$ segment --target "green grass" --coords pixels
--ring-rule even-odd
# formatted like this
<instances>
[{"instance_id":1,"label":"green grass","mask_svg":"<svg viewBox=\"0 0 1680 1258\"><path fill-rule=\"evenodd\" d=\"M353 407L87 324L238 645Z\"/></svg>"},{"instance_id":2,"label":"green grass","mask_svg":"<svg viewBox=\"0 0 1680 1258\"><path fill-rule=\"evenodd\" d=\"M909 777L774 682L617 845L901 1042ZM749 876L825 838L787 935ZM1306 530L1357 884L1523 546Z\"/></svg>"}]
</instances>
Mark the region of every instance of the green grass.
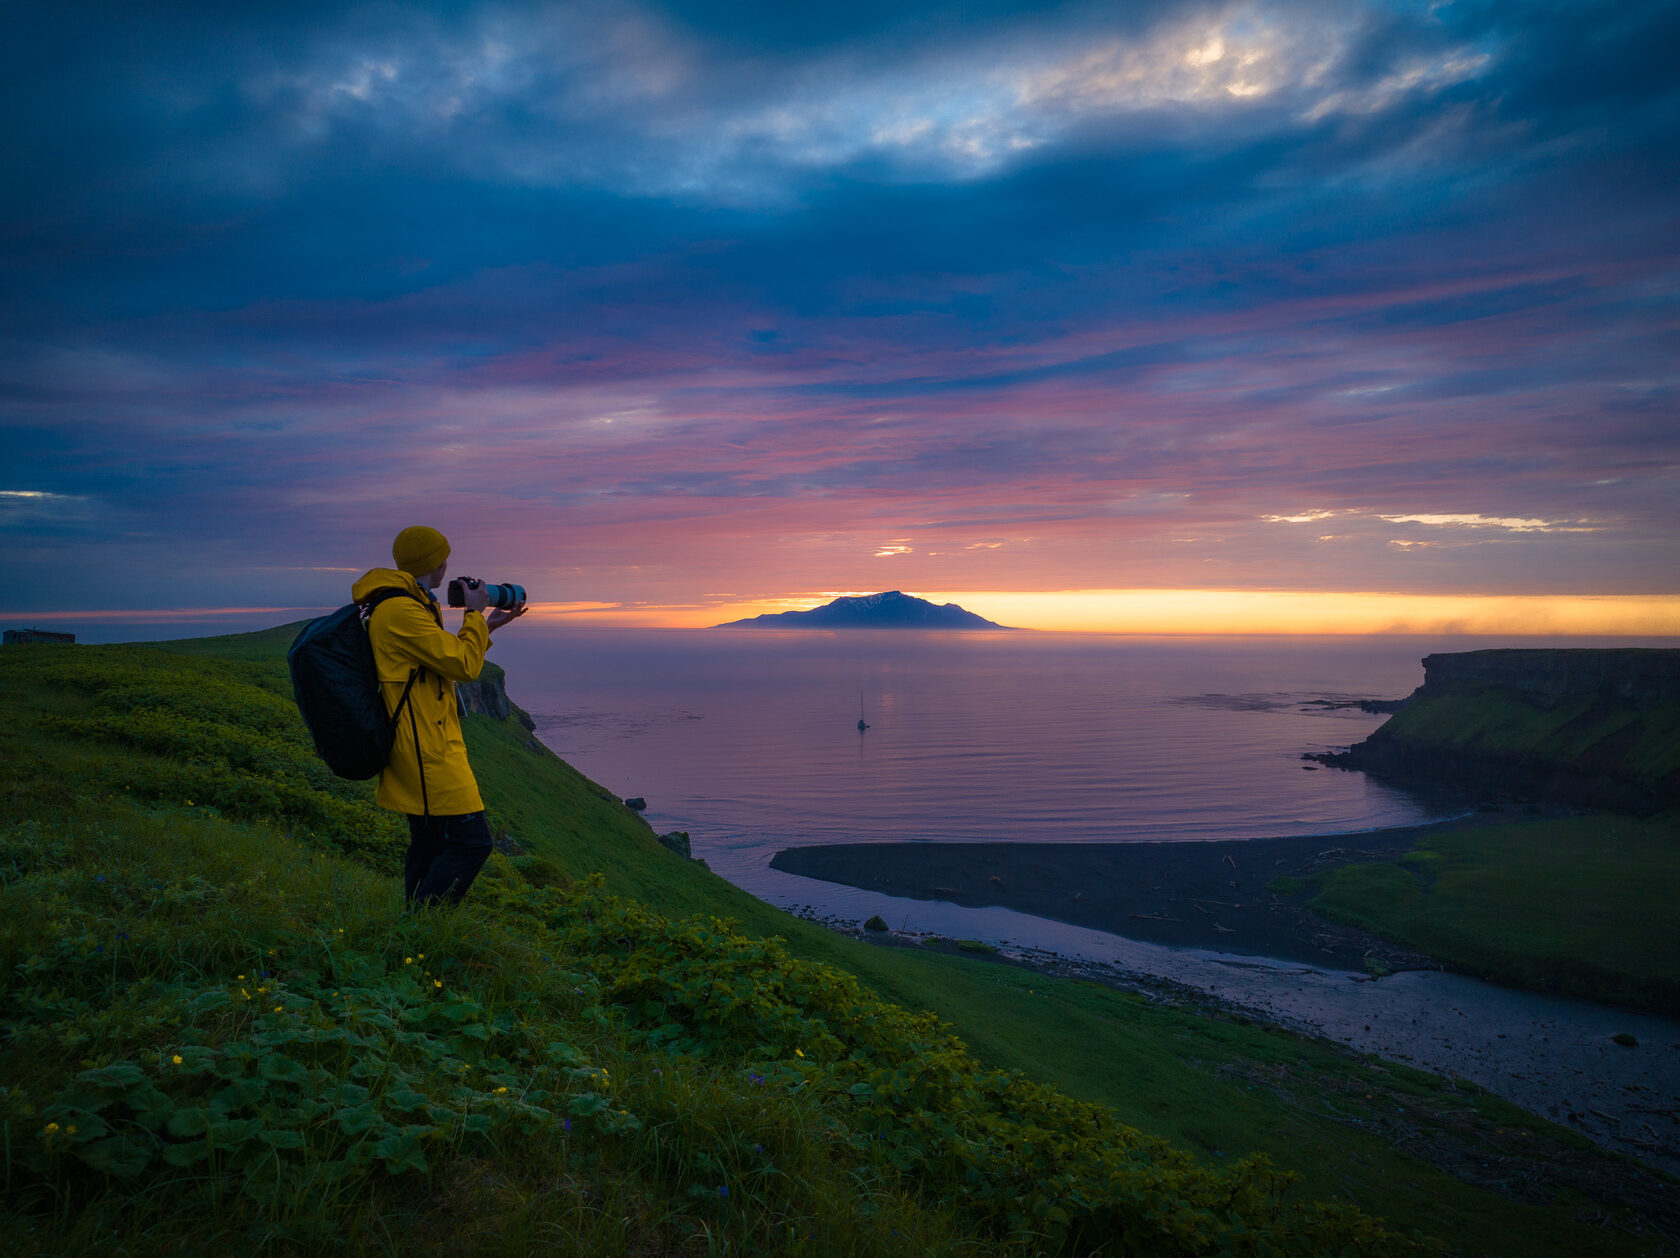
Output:
<instances>
[{"instance_id":1,"label":"green grass","mask_svg":"<svg viewBox=\"0 0 1680 1258\"><path fill-rule=\"evenodd\" d=\"M1403 862L1350 866L1321 876L1313 908L1427 953L1458 969L1504 982L1672 1014L1680 1007L1680 819L1673 814L1646 821L1603 815L1456 830L1426 838Z\"/></svg>"},{"instance_id":2,"label":"green grass","mask_svg":"<svg viewBox=\"0 0 1680 1258\"><path fill-rule=\"evenodd\" d=\"M341 1239L353 1252L808 1253L1245 1252L1406 1251L1396 1234L1425 1229L1468 1254L1620 1254L1641 1222L1576 1191L1569 1166L1646 1180L1572 1136L1475 1090L1286 1034L965 956L866 946L787 916L661 848L641 819L506 723L471 717L466 732L492 818L525 852L494 859L460 912L403 916L396 884L403 827L371 806L371 784L340 783L315 764L292 710L281 661L291 629L149 648L9 648L0 655L0 950L7 1240L19 1252L313 1252ZM1472 1185L1452 1171L1494 1162L1546 1189L1528 1204ZM1288 1188L1254 1152L1300 1181ZM1386 1239L1364 1215L1388 1218Z\"/></svg>"},{"instance_id":3,"label":"green grass","mask_svg":"<svg viewBox=\"0 0 1680 1258\"><path fill-rule=\"evenodd\" d=\"M595 1253L668 1252L715 1231L743 1238L804 1232L788 1252L821 1252L810 1240L816 1219L860 1252L964 1252L964 1230L869 1168L867 1157L834 1157L838 1132L821 1102L787 1078L754 1089L736 1061L638 1052L603 1003L599 978L565 962L553 925L500 911L403 917L387 880L335 857L279 842L214 817L112 802L97 825L9 826L1 953L9 973L2 1118L7 1136L8 1235L15 1252L106 1253L114 1233L128 1252L324 1249L341 1236L354 1252L408 1252L434 1241L452 1253L517 1253L544 1236L553 1248ZM511 889L504 872L483 890L492 902Z\"/></svg>"},{"instance_id":4,"label":"green grass","mask_svg":"<svg viewBox=\"0 0 1680 1258\"><path fill-rule=\"evenodd\" d=\"M1662 793L1680 776L1680 703L1638 710L1582 699L1552 707L1533 706L1510 694L1489 690L1475 693L1419 694L1373 734L1373 740L1448 753L1477 755L1540 768L1547 766L1629 782Z\"/></svg>"}]
</instances>

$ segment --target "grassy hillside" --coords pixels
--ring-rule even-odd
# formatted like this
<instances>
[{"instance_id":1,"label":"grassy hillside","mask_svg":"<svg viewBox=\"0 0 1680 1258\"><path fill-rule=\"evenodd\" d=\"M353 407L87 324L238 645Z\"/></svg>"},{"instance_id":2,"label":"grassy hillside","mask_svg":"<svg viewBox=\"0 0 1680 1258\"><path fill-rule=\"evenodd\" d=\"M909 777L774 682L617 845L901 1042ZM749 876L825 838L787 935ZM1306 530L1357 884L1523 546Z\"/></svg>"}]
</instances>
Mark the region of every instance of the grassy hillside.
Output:
<instances>
[{"instance_id":1,"label":"grassy hillside","mask_svg":"<svg viewBox=\"0 0 1680 1258\"><path fill-rule=\"evenodd\" d=\"M515 723L469 718L468 739L493 821L522 850L495 858L460 912L403 915L395 880L406 831L371 805L371 786L335 780L314 760L289 701L279 631L156 647L16 647L0 652L0 749L10 770L0 815L0 944L7 1238L22 1252L389 1252L1121 1253L1414 1253L1422 1230L1467 1253L1606 1254L1661 1251L1652 1226L1673 1186L1474 1090L1292 1036L982 961L870 948L775 911L660 847L640 819L539 747Z\"/></svg>"},{"instance_id":2,"label":"grassy hillside","mask_svg":"<svg viewBox=\"0 0 1680 1258\"><path fill-rule=\"evenodd\" d=\"M1680 812L1648 820L1599 815L1457 830L1428 837L1401 861L1348 866L1321 876L1313 908L1430 954L1458 970L1517 985L1646 1009L1671 1016L1680 1010Z\"/></svg>"},{"instance_id":3,"label":"grassy hillside","mask_svg":"<svg viewBox=\"0 0 1680 1258\"><path fill-rule=\"evenodd\" d=\"M1498 795L1547 798L1630 812L1647 812L1680 802L1680 704L1669 703L1640 708L1588 696L1568 697L1544 704L1499 688L1452 689L1424 687L1363 743L1328 761L1431 784L1447 782Z\"/></svg>"}]
</instances>

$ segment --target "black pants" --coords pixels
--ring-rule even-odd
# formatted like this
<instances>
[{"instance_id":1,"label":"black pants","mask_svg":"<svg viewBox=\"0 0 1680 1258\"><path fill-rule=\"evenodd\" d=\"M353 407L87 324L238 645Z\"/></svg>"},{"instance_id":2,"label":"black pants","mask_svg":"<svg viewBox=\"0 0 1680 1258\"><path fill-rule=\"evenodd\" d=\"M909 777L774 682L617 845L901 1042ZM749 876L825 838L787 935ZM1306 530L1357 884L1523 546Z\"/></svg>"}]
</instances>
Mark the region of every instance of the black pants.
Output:
<instances>
[{"instance_id":1,"label":"black pants","mask_svg":"<svg viewBox=\"0 0 1680 1258\"><path fill-rule=\"evenodd\" d=\"M411 838L405 860L405 895L410 905L425 905L443 902L459 904L492 851L492 841L484 811L469 814L446 816L408 815Z\"/></svg>"}]
</instances>

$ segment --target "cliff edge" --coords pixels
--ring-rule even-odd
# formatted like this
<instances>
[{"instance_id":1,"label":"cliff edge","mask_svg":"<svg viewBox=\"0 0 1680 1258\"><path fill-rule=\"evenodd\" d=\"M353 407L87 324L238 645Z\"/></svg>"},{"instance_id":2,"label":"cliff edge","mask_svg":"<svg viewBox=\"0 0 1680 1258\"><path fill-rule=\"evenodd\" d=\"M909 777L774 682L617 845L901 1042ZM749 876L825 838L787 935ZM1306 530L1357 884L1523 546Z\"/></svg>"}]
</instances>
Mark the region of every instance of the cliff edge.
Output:
<instances>
[{"instance_id":1,"label":"cliff edge","mask_svg":"<svg viewBox=\"0 0 1680 1258\"><path fill-rule=\"evenodd\" d=\"M455 686L459 714L464 716L470 713L484 714L502 722L512 718L528 730L534 730L534 720L507 697L504 669L487 661L477 681L457 682Z\"/></svg>"},{"instance_id":2,"label":"cliff edge","mask_svg":"<svg viewBox=\"0 0 1680 1258\"><path fill-rule=\"evenodd\" d=\"M1680 649L1506 649L1430 655L1422 661L1426 679L1405 705L1369 738L1344 752L1314 757L1329 765L1362 770L1403 784L1451 787L1501 801L1541 801L1648 815L1680 804Z\"/></svg>"}]
</instances>

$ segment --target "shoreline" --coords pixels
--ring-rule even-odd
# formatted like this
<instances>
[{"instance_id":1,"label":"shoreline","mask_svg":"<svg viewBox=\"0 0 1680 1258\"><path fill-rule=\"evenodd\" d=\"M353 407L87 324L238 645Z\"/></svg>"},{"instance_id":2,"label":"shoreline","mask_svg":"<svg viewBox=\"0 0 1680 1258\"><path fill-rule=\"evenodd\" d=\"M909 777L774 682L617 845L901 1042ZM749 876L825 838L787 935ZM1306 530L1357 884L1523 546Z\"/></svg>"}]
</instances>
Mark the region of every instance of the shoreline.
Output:
<instances>
[{"instance_id":1,"label":"shoreline","mask_svg":"<svg viewBox=\"0 0 1680 1258\"><path fill-rule=\"evenodd\" d=\"M969 908L997 907L1143 942L1305 963L1327 968L1370 973L1444 968L1440 961L1358 929L1323 919L1306 907L1312 888L1287 884L1345 864L1397 859L1427 835L1497 820L1496 814L1473 813L1429 823L1374 831L1242 840L1185 840L1120 843L944 843L924 842L855 843L786 848L771 858L772 870L908 899L946 902Z\"/></svg>"},{"instance_id":2,"label":"shoreline","mask_svg":"<svg viewBox=\"0 0 1680 1258\"><path fill-rule=\"evenodd\" d=\"M1008 941L964 941L923 930L868 929L854 917L796 910L804 920L877 947L935 951L1114 988L1156 1003L1214 1017L1272 1025L1358 1055L1369 1054L1481 1088L1649 1168L1680 1176L1680 1117L1653 1098L1672 1096L1680 1078L1680 1020L1618 1006L1492 984L1359 930L1324 921L1307 909L1311 885L1290 896L1265 890L1265 883L1365 860L1395 859L1426 835L1513 817L1485 811L1428 824L1349 834L1264 839L1111 844L849 844L820 862L809 847L779 868L822 865L832 875L844 865L862 889L905 898L918 888L967 907L1001 907L1064 923L1076 912L1088 919L1071 924L1169 951L1176 959L1159 970L1145 957L1105 956ZM1070 895L1068 879L1099 871L1112 877L1124 870L1135 876L1106 892L1091 881ZM910 876L933 868L944 881L918 886ZM960 880L973 892L965 901L949 894Z\"/></svg>"}]
</instances>

